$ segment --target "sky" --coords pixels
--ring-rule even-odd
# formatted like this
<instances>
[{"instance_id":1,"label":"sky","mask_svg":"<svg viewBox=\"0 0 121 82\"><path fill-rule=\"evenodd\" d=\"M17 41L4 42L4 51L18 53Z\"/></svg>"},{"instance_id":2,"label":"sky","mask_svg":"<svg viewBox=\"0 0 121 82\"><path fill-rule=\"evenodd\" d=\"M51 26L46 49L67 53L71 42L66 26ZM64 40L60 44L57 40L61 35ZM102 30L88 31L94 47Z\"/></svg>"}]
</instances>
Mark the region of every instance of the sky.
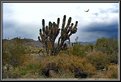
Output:
<instances>
[{"instance_id":1,"label":"sky","mask_svg":"<svg viewBox=\"0 0 121 82\"><path fill-rule=\"evenodd\" d=\"M58 17L60 18L60 29L62 25L62 22L61 24L64 15L68 16L67 17L67 19L70 17L72 17L72 22L75 23L75 21L78 21L77 32L70 37L71 41L74 42L76 38L77 37L78 37L78 41L88 42L91 41L95 41L99 38L103 37L110 38L116 38L118 37L119 23L119 3L3 3L3 39L11 39L17 37L35 39L33 40L38 40L39 33L39 29L42 28L42 19L45 19L45 24L47 25L49 21L56 22ZM89 12L85 12L85 11L89 9ZM57 39L56 40L57 42Z\"/></svg>"}]
</instances>

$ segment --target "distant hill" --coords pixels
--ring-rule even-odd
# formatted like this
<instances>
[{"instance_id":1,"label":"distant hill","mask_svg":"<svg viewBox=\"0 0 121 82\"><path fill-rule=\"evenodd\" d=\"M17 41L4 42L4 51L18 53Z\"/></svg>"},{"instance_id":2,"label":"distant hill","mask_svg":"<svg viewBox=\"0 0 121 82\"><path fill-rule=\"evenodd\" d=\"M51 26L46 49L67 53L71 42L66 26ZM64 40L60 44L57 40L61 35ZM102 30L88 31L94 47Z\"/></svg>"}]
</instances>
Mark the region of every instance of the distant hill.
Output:
<instances>
[{"instance_id":1,"label":"distant hill","mask_svg":"<svg viewBox=\"0 0 121 82\"><path fill-rule=\"evenodd\" d=\"M86 45L92 44L93 46L96 42L97 41L93 41L91 42L71 42L71 45L74 44Z\"/></svg>"},{"instance_id":2,"label":"distant hill","mask_svg":"<svg viewBox=\"0 0 121 82\"><path fill-rule=\"evenodd\" d=\"M90 42L80 42L80 44L85 44L83 45L91 44L95 44L96 42L97 41L92 41Z\"/></svg>"},{"instance_id":3,"label":"distant hill","mask_svg":"<svg viewBox=\"0 0 121 82\"><path fill-rule=\"evenodd\" d=\"M41 49L42 45L39 41L33 41L35 40L31 41L28 41L24 44L27 46L31 45L32 46L39 48L40 47Z\"/></svg>"},{"instance_id":4,"label":"distant hill","mask_svg":"<svg viewBox=\"0 0 121 82\"><path fill-rule=\"evenodd\" d=\"M42 44L38 41L36 41L32 39L28 39L24 38L25 39L18 38L14 38L9 40L8 39L4 39L1 41L6 42L6 41L11 42L15 42L13 41L18 40L22 42L24 42L22 43L26 46L28 46L39 47L37 48L42 47Z\"/></svg>"}]
</instances>

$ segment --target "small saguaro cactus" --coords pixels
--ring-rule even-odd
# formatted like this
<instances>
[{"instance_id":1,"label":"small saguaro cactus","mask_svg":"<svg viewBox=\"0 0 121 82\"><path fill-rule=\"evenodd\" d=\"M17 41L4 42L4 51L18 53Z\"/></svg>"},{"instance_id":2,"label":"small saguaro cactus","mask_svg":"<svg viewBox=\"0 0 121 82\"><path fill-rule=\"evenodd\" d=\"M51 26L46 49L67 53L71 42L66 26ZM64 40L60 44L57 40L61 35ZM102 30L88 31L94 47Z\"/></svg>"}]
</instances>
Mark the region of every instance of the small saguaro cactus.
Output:
<instances>
[{"instance_id":1,"label":"small saguaro cactus","mask_svg":"<svg viewBox=\"0 0 121 82\"><path fill-rule=\"evenodd\" d=\"M47 54L51 55L55 55L60 52L63 48L63 47L65 44L64 42L67 40L69 40L70 43L70 36L75 33L77 32L77 27L78 21L76 21L75 25L72 23L71 22L72 18L70 16L67 23L67 26L66 23L66 15L64 15L62 23L62 27L60 30L59 26L60 22L60 18L57 18L57 23L55 22L49 22L48 26L45 26L45 21L46 20L42 19L42 29L39 30L40 34L40 36L38 36L38 40L43 44L43 46L45 49L47 53ZM57 37L59 34L59 33L61 29L60 37L59 37L57 46L55 46L55 41Z\"/></svg>"}]
</instances>

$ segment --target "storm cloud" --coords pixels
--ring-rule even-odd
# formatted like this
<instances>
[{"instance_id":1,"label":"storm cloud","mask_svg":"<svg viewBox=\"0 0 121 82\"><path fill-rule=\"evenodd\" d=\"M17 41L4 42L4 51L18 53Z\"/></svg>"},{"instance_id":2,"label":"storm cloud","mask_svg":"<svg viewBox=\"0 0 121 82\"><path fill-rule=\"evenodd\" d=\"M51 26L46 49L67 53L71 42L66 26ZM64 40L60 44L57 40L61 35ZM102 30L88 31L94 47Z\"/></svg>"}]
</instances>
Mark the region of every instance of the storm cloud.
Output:
<instances>
[{"instance_id":1,"label":"storm cloud","mask_svg":"<svg viewBox=\"0 0 121 82\"><path fill-rule=\"evenodd\" d=\"M109 36L113 36L113 34L117 36L118 34L117 35L118 31L118 23L116 22L109 24L105 24L101 23L103 24L99 23L100 24L96 23L93 23L89 25L89 26L82 30L85 32L93 32L91 33L97 32L99 35L99 33L103 33L109 35Z\"/></svg>"}]
</instances>

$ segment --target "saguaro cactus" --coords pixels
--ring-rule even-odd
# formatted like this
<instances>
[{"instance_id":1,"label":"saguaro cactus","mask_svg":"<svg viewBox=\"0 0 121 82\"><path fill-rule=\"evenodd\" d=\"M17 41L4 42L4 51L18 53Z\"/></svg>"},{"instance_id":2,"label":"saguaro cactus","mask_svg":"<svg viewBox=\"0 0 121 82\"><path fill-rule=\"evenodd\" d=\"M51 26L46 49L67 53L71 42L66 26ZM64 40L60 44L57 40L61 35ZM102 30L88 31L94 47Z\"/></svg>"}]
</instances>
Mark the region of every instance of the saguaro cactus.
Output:
<instances>
[{"instance_id":1,"label":"saguaro cactus","mask_svg":"<svg viewBox=\"0 0 121 82\"><path fill-rule=\"evenodd\" d=\"M55 55L56 54L60 51L62 50L65 45L64 42L67 40L69 40L70 43L70 36L75 33L77 32L77 27L78 21L76 21L75 26L72 22L71 24L71 19L73 18L69 17L67 24L66 26L66 15L64 15L62 23L62 26L60 36L58 40L58 44L59 45L55 46L55 41L57 37L59 34L60 30L59 26L60 20L60 18L57 18L57 23L53 22L54 23L50 22L49 22L48 26L45 26L45 21L46 20L42 19L42 29L40 29L40 36L38 36L38 40L43 44L43 46L45 49L47 53L47 54L51 55Z\"/></svg>"}]
</instances>

